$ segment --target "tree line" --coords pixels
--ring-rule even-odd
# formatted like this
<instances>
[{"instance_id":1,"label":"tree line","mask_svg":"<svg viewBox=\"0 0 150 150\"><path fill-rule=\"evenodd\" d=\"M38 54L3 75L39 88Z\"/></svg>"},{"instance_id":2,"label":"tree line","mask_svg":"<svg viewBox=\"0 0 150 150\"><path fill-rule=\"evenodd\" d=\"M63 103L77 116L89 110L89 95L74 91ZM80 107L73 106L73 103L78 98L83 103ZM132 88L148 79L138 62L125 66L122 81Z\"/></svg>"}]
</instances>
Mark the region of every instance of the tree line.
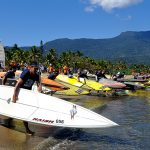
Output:
<instances>
[{"instance_id":1,"label":"tree line","mask_svg":"<svg viewBox=\"0 0 150 150\"><path fill-rule=\"evenodd\" d=\"M124 61L120 60L115 62L115 61L106 60L100 59L94 59L86 56L82 53L79 51L66 50L66 51L59 54L57 53L56 49L51 48L50 51L49 49L45 55L42 42L41 40L41 47L33 46L28 50L24 50L18 47L17 43L16 45L15 43L13 47L5 49L5 54L6 66L9 66L10 62L14 61L18 64L22 64L26 63L28 64L33 61L38 61L38 62L46 67L48 67L50 63L56 68L54 69L58 69L63 66L66 65L71 68L72 68L75 73L79 68L82 69L87 69L90 73L94 73L97 70L105 70L107 73L112 74L119 72L123 72L126 74L130 74L133 72L140 72L149 73L150 71L150 67L149 65L141 64L131 64L127 63Z\"/></svg>"}]
</instances>

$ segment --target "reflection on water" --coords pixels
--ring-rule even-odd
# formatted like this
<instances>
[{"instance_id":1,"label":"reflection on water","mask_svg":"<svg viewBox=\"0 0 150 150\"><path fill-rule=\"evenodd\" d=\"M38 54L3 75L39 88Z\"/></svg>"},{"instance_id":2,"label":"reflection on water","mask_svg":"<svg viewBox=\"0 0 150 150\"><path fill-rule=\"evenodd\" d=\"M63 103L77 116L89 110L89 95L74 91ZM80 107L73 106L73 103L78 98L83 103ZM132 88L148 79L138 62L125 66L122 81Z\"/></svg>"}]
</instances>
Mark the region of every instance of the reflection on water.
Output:
<instances>
[{"instance_id":1,"label":"reflection on water","mask_svg":"<svg viewBox=\"0 0 150 150\"><path fill-rule=\"evenodd\" d=\"M63 96L62 98L90 109L106 117L119 124L121 126L109 128L93 129L78 129L62 128L58 128L54 133L50 134L49 127L42 130L36 129L37 134L40 132L41 137L36 136L26 142L26 146L32 147L30 142L34 139L38 144L34 146L34 150L41 150L45 149L52 150L50 149L57 150L59 149L64 150L92 150L90 149L97 150L150 150L150 141L149 143L150 137L150 91L139 91L136 93L131 93L130 96L126 96L113 98L93 96L68 97ZM39 143L35 140L43 137ZM43 136L42 134L43 131Z\"/></svg>"},{"instance_id":2,"label":"reflection on water","mask_svg":"<svg viewBox=\"0 0 150 150\"><path fill-rule=\"evenodd\" d=\"M136 90L138 91L133 92L135 91L130 92L132 91L128 91L129 95L134 96L146 97L146 98L150 99L150 91L144 90Z\"/></svg>"}]
</instances>

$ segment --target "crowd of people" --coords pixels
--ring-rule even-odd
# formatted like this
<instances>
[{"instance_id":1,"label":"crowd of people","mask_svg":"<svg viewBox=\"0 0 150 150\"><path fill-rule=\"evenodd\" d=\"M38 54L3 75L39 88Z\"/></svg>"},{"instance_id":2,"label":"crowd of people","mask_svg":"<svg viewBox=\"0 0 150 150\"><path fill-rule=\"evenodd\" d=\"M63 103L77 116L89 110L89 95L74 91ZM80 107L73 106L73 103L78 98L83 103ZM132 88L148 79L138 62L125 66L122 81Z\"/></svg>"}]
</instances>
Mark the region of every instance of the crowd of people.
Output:
<instances>
[{"instance_id":1,"label":"crowd of people","mask_svg":"<svg viewBox=\"0 0 150 150\"><path fill-rule=\"evenodd\" d=\"M66 65L58 69L55 69L54 65L50 63L48 67L49 68L47 68L42 65L37 63L38 62L34 62L30 64L29 64L20 65L13 63L10 64L11 69L5 74L2 80L2 84L5 85L8 78L15 78L15 73L17 69L21 69L22 71L22 72L15 86L13 96L12 102L15 103L17 102L19 93L19 89L22 88L26 89L31 90L34 83L36 82L38 88L37 89L40 93L42 90L40 76L42 71L42 73L47 72L48 74L48 79L55 80L57 76L57 75L62 74L66 75L70 78L72 78L74 73L72 68L70 68ZM88 70L84 69L78 69L77 72L77 78L80 83L80 78L83 78L85 83L86 83L86 79L89 79L88 72ZM95 73L95 81L100 82L98 81L102 78L106 78L107 79L105 70L97 70ZM116 74L112 75L111 79L116 80L119 78L124 78L124 73L119 72ZM23 121L26 131L29 134L33 134L35 133L31 131L28 126L28 122L24 121ZM10 117L10 121L11 123L11 119ZM135 77L136 79L136 76Z\"/></svg>"}]
</instances>

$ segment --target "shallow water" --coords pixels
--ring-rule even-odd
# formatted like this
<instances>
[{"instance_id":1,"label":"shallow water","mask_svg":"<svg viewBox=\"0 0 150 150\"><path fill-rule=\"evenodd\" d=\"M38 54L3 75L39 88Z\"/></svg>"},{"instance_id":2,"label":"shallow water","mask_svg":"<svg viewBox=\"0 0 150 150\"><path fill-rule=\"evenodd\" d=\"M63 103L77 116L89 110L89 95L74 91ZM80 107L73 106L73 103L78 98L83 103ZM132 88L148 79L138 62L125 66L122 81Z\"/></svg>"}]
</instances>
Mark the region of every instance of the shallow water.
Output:
<instances>
[{"instance_id":1,"label":"shallow water","mask_svg":"<svg viewBox=\"0 0 150 150\"><path fill-rule=\"evenodd\" d=\"M87 102L89 106L96 112L112 120L120 125L119 127L108 128L100 129L69 129L65 128L60 130L52 136L49 137L35 147L35 149L40 150L44 149L51 150L51 149L55 150L59 149L68 150L92 150L90 149L99 150L149 150L150 148L150 104L149 93L150 91L146 91L144 95L135 94L131 96L112 98L88 96L81 97L76 100L73 97L71 101L75 102L83 106L87 106ZM103 105L105 107L100 107ZM95 104L96 101L96 106Z\"/></svg>"},{"instance_id":2,"label":"shallow water","mask_svg":"<svg viewBox=\"0 0 150 150\"><path fill-rule=\"evenodd\" d=\"M42 135L42 138L37 136L31 137L26 143L26 148L38 150L59 150L57 149L66 150L92 150L90 149L97 150L150 150L150 95L150 91L141 91L143 92L134 93L129 96L124 96L111 98L94 96L67 97L63 96L60 98L62 98L75 103L81 105L94 111L106 117L119 124L120 126L116 127L96 129L76 129L62 128L56 129L54 133L50 133L49 127L39 131L36 127L36 131ZM41 138L41 141L38 139ZM34 146L31 145L34 144Z\"/></svg>"}]
</instances>

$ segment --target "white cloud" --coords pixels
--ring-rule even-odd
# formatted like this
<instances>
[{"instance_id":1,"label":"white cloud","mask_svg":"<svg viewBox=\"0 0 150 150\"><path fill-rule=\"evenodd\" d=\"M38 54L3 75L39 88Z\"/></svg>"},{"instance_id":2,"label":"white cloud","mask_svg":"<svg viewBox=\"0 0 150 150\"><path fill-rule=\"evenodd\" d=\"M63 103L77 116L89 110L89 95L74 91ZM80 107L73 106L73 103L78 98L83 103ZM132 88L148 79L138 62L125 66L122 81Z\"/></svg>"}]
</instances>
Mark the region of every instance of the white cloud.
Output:
<instances>
[{"instance_id":1,"label":"white cloud","mask_svg":"<svg viewBox=\"0 0 150 150\"><path fill-rule=\"evenodd\" d=\"M97 7L98 6L103 8L104 10L109 11L110 11L116 8L122 8L127 7L131 5L137 4L143 1L144 0L89 0L89 1L91 8Z\"/></svg>"}]
</instances>

